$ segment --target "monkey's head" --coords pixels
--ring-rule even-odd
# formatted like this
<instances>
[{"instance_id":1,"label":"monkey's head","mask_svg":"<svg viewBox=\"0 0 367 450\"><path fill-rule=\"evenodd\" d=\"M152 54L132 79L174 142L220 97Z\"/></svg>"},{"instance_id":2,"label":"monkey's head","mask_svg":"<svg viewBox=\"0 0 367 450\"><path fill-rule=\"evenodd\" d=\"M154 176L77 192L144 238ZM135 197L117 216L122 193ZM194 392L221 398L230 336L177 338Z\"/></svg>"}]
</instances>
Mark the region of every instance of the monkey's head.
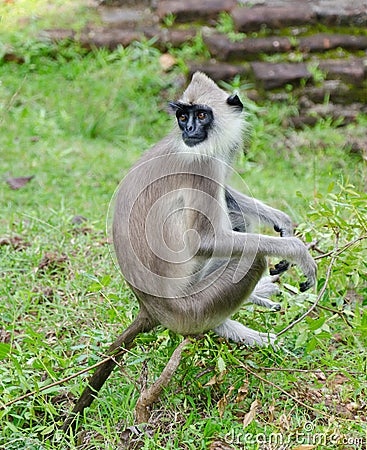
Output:
<instances>
[{"instance_id":1,"label":"monkey's head","mask_svg":"<svg viewBox=\"0 0 367 450\"><path fill-rule=\"evenodd\" d=\"M193 76L191 82L183 94L182 98L176 102L170 102L171 109L175 112L178 126L178 130L181 134L183 143L190 148L195 147L195 153L208 154L212 156L221 156L227 157L242 144L244 126L245 124L243 110L243 105L237 94L230 95L216 85L214 81L203 73L197 72Z\"/></svg>"}]
</instances>

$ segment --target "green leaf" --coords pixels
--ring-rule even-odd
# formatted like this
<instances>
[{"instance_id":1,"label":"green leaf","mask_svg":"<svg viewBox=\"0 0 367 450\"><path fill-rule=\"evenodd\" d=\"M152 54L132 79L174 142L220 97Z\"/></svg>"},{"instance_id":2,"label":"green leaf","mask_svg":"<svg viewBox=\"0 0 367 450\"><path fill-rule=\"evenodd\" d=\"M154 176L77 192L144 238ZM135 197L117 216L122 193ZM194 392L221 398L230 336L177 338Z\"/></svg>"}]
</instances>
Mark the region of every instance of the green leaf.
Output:
<instances>
[{"instance_id":1,"label":"green leaf","mask_svg":"<svg viewBox=\"0 0 367 450\"><path fill-rule=\"evenodd\" d=\"M357 329L361 332L362 336L367 336L367 310L364 310L362 316L362 317L359 324L358 323Z\"/></svg>"},{"instance_id":2,"label":"green leaf","mask_svg":"<svg viewBox=\"0 0 367 450\"><path fill-rule=\"evenodd\" d=\"M314 338L312 338L308 343L306 347L306 353L310 353L316 348L317 344L317 340Z\"/></svg>"},{"instance_id":3,"label":"green leaf","mask_svg":"<svg viewBox=\"0 0 367 450\"><path fill-rule=\"evenodd\" d=\"M306 343L308 336L308 330L303 330L298 336L296 341L295 346L296 349L301 347Z\"/></svg>"},{"instance_id":4,"label":"green leaf","mask_svg":"<svg viewBox=\"0 0 367 450\"><path fill-rule=\"evenodd\" d=\"M284 287L292 293L294 294L298 294L299 293L298 288L287 283L284 283Z\"/></svg>"},{"instance_id":5,"label":"green leaf","mask_svg":"<svg viewBox=\"0 0 367 450\"><path fill-rule=\"evenodd\" d=\"M218 357L217 362L217 366L220 373L224 372L226 370L226 366L225 362L222 357Z\"/></svg>"},{"instance_id":6,"label":"green leaf","mask_svg":"<svg viewBox=\"0 0 367 450\"><path fill-rule=\"evenodd\" d=\"M322 327L325 322L326 318L327 317L320 317L320 318L315 320L311 319L308 324L309 329L312 331L314 331Z\"/></svg>"},{"instance_id":7,"label":"green leaf","mask_svg":"<svg viewBox=\"0 0 367 450\"><path fill-rule=\"evenodd\" d=\"M55 424L52 424L42 430L41 433L42 435L46 435L54 431L55 427Z\"/></svg>"},{"instance_id":8,"label":"green leaf","mask_svg":"<svg viewBox=\"0 0 367 450\"><path fill-rule=\"evenodd\" d=\"M8 343L0 343L0 360L6 359L9 354L10 354L11 350L11 345Z\"/></svg>"},{"instance_id":9,"label":"green leaf","mask_svg":"<svg viewBox=\"0 0 367 450\"><path fill-rule=\"evenodd\" d=\"M317 339L322 340L329 340L331 337L330 333L326 331L321 330L321 331L317 333Z\"/></svg>"}]
</instances>

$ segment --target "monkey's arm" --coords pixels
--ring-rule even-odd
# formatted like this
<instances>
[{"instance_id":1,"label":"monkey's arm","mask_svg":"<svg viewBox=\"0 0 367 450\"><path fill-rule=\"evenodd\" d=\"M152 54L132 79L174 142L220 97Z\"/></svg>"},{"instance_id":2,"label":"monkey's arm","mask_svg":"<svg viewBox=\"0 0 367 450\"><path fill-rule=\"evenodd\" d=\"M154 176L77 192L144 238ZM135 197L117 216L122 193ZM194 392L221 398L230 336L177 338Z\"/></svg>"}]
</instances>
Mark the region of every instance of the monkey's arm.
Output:
<instances>
[{"instance_id":1,"label":"monkey's arm","mask_svg":"<svg viewBox=\"0 0 367 450\"><path fill-rule=\"evenodd\" d=\"M214 235L203 235L197 255L231 258L239 258L238 269L239 276L235 276L234 282L238 282L246 271L250 268L257 256L277 256L293 262L300 267L307 279L306 281L300 284L300 290L305 291L316 283L317 265L309 253L307 248L297 237L286 237L282 238L251 233L244 232L237 232L222 226L222 224L218 224Z\"/></svg>"},{"instance_id":2,"label":"monkey's arm","mask_svg":"<svg viewBox=\"0 0 367 450\"><path fill-rule=\"evenodd\" d=\"M293 224L291 218L286 214L281 211L271 207L254 198L249 197L237 191L231 187L226 186L226 194L225 192L226 201L229 211L237 210L241 214L250 218L254 218L258 220L263 224L273 227L275 231L279 232L282 237L293 236Z\"/></svg>"},{"instance_id":3,"label":"monkey's arm","mask_svg":"<svg viewBox=\"0 0 367 450\"><path fill-rule=\"evenodd\" d=\"M263 203L257 199L249 197L228 186L226 188L226 201L232 223L243 223L243 228L237 226L234 230L245 232L246 228L245 218L246 216L251 220L255 219L266 225L273 227L275 231L279 232L282 237L291 236L293 235L293 226L292 221L288 215ZM286 260L280 260L270 271L270 275L278 275L288 270L290 263Z\"/></svg>"}]
</instances>

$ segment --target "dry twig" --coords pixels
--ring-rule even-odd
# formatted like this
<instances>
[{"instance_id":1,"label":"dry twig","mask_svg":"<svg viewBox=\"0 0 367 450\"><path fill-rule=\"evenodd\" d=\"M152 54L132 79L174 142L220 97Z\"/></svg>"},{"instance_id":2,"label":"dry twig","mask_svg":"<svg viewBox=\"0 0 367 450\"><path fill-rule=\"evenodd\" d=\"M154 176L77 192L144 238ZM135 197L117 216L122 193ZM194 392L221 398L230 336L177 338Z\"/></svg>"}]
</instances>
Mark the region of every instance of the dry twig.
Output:
<instances>
[{"instance_id":1,"label":"dry twig","mask_svg":"<svg viewBox=\"0 0 367 450\"><path fill-rule=\"evenodd\" d=\"M26 74L18 87L9 100L6 106L5 107L5 111L8 112L9 112L13 105L27 79L27 75ZM0 119L0 124L1 126L5 119L5 118L5 113Z\"/></svg>"},{"instance_id":2,"label":"dry twig","mask_svg":"<svg viewBox=\"0 0 367 450\"><path fill-rule=\"evenodd\" d=\"M358 242L367 239L367 235L363 235L349 242L342 247L340 248L335 248L334 246L334 249L326 253L324 253L318 256L315 256L314 259L317 260L322 259L329 256L338 256L346 250Z\"/></svg>"},{"instance_id":3,"label":"dry twig","mask_svg":"<svg viewBox=\"0 0 367 450\"><path fill-rule=\"evenodd\" d=\"M365 373L361 371L350 371L346 368L336 369L319 369L321 368L315 369L306 369L294 368L270 367L266 367L260 366L256 369L261 370L267 372L277 371L278 372L286 372L293 373L291 372L300 373L308 373L317 374L321 372L321 373L332 374L343 374L343 371L349 374L350 375L364 375L365 377Z\"/></svg>"},{"instance_id":4,"label":"dry twig","mask_svg":"<svg viewBox=\"0 0 367 450\"><path fill-rule=\"evenodd\" d=\"M235 360L240 367L244 369L249 373L264 383L269 385L276 389L295 402L301 406L307 409L323 416L329 419L337 419L345 422L349 422L358 423L358 421L342 417L329 414L303 402L293 395L283 389L271 381L261 376L252 370L236 358Z\"/></svg>"},{"instance_id":5,"label":"dry twig","mask_svg":"<svg viewBox=\"0 0 367 450\"><path fill-rule=\"evenodd\" d=\"M135 411L136 424L144 423L148 422L150 416L149 409L150 406L157 401L163 389L168 385L172 378L174 373L177 369L181 360L182 352L185 346L186 346L191 342L190 338L186 338L177 346L168 362L157 380L148 388L143 390L136 404Z\"/></svg>"},{"instance_id":6,"label":"dry twig","mask_svg":"<svg viewBox=\"0 0 367 450\"><path fill-rule=\"evenodd\" d=\"M65 383L78 376L88 372L104 364L113 358L110 356L97 363L78 372L62 379L42 387L36 390L27 393L8 402L0 406L0 410L12 405L13 404L30 397L48 389ZM124 352L120 352L117 356L116 354L115 357L120 355Z\"/></svg>"},{"instance_id":7,"label":"dry twig","mask_svg":"<svg viewBox=\"0 0 367 450\"><path fill-rule=\"evenodd\" d=\"M328 418L332 417L328 414L309 405L303 402L296 397L291 394L283 389L279 386L263 377L259 375L255 372L253 371L239 360L237 360L240 367L241 367L256 378L265 383L273 387L281 392L289 398L300 405L318 414L320 414Z\"/></svg>"},{"instance_id":8,"label":"dry twig","mask_svg":"<svg viewBox=\"0 0 367 450\"><path fill-rule=\"evenodd\" d=\"M317 307L324 310L331 312L334 314L339 316L346 324L348 326L353 329L354 328L347 318L345 313L343 310L339 310L321 305L318 305Z\"/></svg>"}]
</instances>

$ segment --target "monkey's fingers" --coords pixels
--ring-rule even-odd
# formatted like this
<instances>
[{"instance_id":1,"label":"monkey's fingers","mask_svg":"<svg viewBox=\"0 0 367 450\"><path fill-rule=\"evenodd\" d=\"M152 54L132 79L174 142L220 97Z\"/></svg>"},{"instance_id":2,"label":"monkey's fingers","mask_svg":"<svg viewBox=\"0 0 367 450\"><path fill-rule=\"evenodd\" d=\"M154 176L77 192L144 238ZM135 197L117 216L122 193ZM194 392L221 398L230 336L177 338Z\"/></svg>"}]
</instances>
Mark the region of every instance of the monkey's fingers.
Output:
<instances>
[{"instance_id":1,"label":"monkey's fingers","mask_svg":"<svg viewBox=\"0 0 367 450\"><path fill-rule=\"evenodd\" d=\"M275 264L274 269L270 269L270 275L277 275L281 274L286 271L290 267L290 263L289 262L285 260L281 260L279 263Z\"/></svg>"},{"instance_id":2,"label":"monkey's fingers","mask_svg":"<svg viewBox=\"0 0 367 450\"><path fill-rule=\"evenodd\" d=\"M300 291L303 292L307 291L310 288L315 284L310 280L306 280L305 282L301 282L299 286L300 286Z\"/></svg>"},{"instance_id":3,"label":"monkey's fingers","mask_svg":"<svg viewBox=\"0 0 367 450\"><path fill-rule=\"evenodd\" d=\"M275 225L274 226L274 230L279 233L280 233L280 237L285 237L294 235L293 234L293 227L283 227Z\"/></svg>"},{"instance_id":4,"label":"monkey's fingers","mask_svg":"<svg viewBox=\"0 0 367 450\"><path fill-rule=\"evenodd\" d=\"M306 276L306 281L300 283L300 291L303 292L307 290L316 284L317 280L317 267L316 262L312 259L308 253L307 252L308 260L308 264L303 267L302 270Z\"/></svg>"}]
</instances>

